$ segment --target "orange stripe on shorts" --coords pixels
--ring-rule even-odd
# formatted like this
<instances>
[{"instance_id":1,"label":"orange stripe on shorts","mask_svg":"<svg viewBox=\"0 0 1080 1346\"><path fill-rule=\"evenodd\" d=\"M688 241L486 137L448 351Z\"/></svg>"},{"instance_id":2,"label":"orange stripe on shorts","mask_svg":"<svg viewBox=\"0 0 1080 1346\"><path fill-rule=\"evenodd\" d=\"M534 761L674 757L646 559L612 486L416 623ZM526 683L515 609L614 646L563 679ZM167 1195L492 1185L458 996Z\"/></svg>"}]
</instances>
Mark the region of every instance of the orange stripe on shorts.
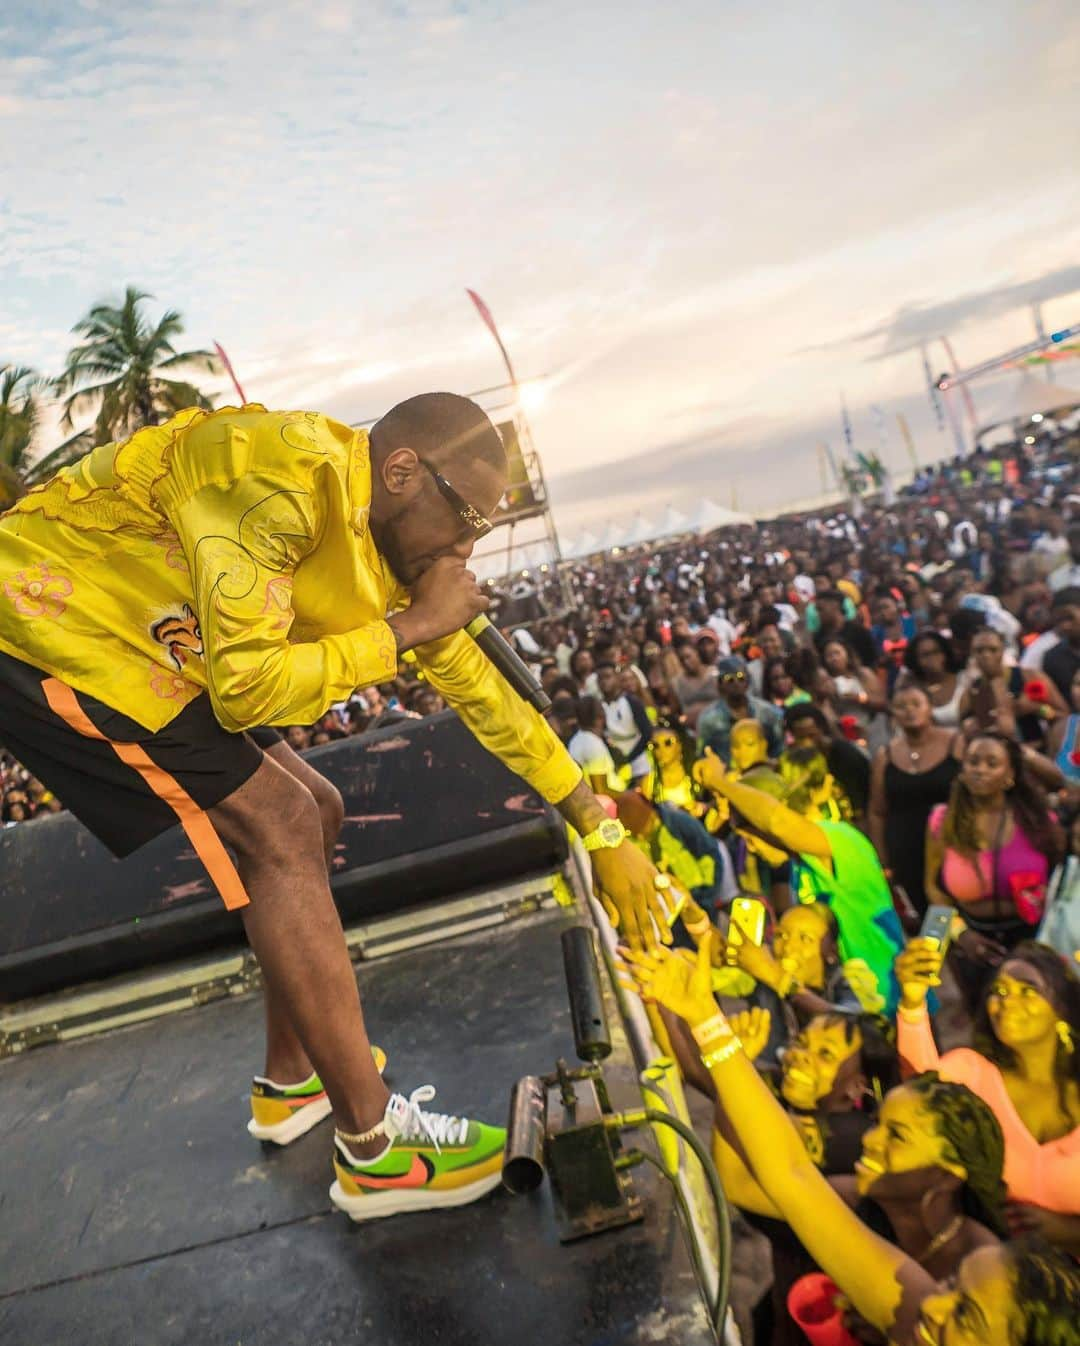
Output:
<instances>
[{"instance_id":1,"label":"orange stripe on shorts","mask_svg":"<svg viewBox=\"0 0 1080 1346\"><path fill-rule=\"evenodd\" d=\"M187 793L176 779L155 763L140 745L111 740L94 725L78 702L73 688L50 676L42 681L45 697L51 709L80 735L107 743L121 760L139 774L154 793L174 811L184 831L215 885L227 909L235 910L249 904L250 900L232 861L208 815Z\"/></svg>"}]
</instances>

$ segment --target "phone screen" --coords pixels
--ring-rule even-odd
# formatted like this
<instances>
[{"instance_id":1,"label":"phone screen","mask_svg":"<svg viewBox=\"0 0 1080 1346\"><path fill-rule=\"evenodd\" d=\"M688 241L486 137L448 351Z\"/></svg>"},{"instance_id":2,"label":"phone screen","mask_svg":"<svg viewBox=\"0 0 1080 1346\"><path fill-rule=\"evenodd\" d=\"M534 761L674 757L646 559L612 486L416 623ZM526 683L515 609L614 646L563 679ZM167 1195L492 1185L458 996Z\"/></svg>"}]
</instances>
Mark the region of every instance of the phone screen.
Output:
<instances>
[{"instance_id":1,"label":"phone screen","mask_svg":"<svg viewBox=\"0 0 1080 1346\"><path fill-rule=\"evenodd\" d=\"M766 911L764 903L755 898L738 898L732 901L729 929L729 942L739 943L745 941L760 946L763 940L766 920Z\"/></svg>"},{"instance_id":2,"label":"phone screen","mask_svg":"<svg viewBox=\"0 0 1080 1346\"><path fill-rule=\"evenodd\" d=\"M927 908L920 930L920 938L933 942L934 947L944 950L948 946L954 915L953 908L941 905L932 905Z\"/></svg>"}]
</instances>

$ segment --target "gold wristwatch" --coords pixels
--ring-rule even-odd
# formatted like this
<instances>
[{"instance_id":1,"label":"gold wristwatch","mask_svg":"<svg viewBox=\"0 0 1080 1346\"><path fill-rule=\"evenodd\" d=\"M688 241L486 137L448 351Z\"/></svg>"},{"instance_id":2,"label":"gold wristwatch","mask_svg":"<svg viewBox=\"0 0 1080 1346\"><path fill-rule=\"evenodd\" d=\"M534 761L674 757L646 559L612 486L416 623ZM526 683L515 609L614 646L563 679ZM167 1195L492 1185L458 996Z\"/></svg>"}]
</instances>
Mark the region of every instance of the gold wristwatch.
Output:
<instances>
[{"instance_id":1,"label":"gold wristwatch","mask_svg":"<svg viewBox=\"0 0 1080 1346\"><path fill-rule=\"evenodd\" d=\"M581 838L586 851L591 852L602 849L616 849L630 834L620 821L613 819L605 819L592 832Z\"/></svg>"}]
</instances>

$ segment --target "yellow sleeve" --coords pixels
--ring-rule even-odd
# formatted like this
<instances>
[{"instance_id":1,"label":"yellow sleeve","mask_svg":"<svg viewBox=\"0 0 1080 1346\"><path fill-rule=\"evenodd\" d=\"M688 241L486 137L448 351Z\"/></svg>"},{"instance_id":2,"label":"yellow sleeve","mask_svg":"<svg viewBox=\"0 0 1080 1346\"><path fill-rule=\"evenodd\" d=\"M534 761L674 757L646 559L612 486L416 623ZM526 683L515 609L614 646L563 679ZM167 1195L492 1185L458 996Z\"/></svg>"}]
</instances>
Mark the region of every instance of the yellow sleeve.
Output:
<instances>
[{"instance_id":1,"label":"yellow sleeve","mask_svg":"<svg viewBox=\"0 0 1080 1346\"><path fill-rule=\"evenodd\" d=\"M557 804L569 795L582 779L582 772L545 719L517 695L468 634L460 632L417 647L415 654L429 681L455 710L485 748L507 765L550 803Z\"/></svg>"},{"instance_id":2,"label":"yellow sleeve","mask_svg":"<svg viewBox=\"0 0 1080 1346\"><path fill-rule=\"evenodd\" d=\"M310 724L358 687L393 678L398 670L394 634L384 620L375 620L354 630L305 643L290 644L293 574L320 531L315 498L296 480L251 471L234 481L206 483L185 501L168 506L167 513L179 537L190 569L209 693L216 718L233 733L261 725Z\"/></svg>"}]
</instances>

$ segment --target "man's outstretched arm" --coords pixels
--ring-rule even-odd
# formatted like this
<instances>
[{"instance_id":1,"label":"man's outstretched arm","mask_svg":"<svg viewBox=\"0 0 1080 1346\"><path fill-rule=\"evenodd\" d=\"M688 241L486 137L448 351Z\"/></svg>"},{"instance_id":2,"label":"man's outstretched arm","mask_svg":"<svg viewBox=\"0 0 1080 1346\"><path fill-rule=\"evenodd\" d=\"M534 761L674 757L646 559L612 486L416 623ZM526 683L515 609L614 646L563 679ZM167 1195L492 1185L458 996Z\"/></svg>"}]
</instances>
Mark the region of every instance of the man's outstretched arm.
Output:
<instances>
[{"instance_id":1,"label":"man's outstretched arm","mask_svg":"<svg viewBox=\"0 0 1080 1346\"><path fill-rule=\"evenodd\" d=\"M207 485L186 500L167 509L169 518L179 537L191 574L208 689L215 716L232 733L263 724L313 723L334 701L346 699L355 688L395 677L398 663L395 635L385 620L375 620L346 633L290 644L293 572L312 546L318 527L312 496L296 482L251 472L234 482Z\"/></svg>"},{"instance_id":2,"label":"man's outstretched arm","mask_svg":"<svg viewBox=\"0 0 1080 1346\"><path fill-rule=\"evenodd\" d=\"M583 778L582 773L545 719L510 687L471 638L460 632L416 647L416 655L427 678L485 746L556 808L581 837L591 833L609 816ZM626 940L636 946L656 944L649 912L663 922L663 909L657 897L655 869L642 852L628 840L617 848L593 851L590 860L607 912Z\"/></svg>"}]
</instances>

